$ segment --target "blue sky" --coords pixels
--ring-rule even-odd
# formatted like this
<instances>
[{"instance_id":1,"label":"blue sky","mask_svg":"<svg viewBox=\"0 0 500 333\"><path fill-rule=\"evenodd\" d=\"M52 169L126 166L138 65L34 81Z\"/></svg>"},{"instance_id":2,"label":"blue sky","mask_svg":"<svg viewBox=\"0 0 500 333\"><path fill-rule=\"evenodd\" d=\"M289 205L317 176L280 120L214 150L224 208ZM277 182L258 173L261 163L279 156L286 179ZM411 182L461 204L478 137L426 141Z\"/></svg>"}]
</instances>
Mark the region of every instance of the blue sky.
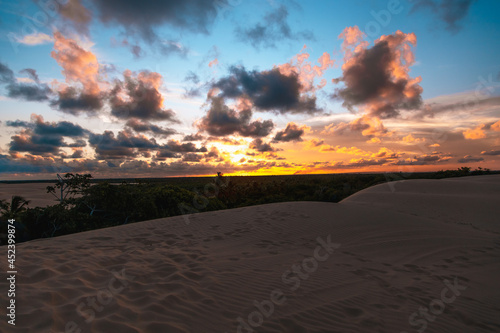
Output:
<instances>
[{"instance_id":1,"label":"blue sky","mask_svg":"<svg viewBox=\"0 0 500 333\"><path fill-rule=\"evenodd\" d=\"M497 96L499 92L500 5L498 1L312 1L245 0L187 1L182 4L167 0L155 2L86 0L32 1L1 1L0 18L0 58L5 79L0 88L1 151L0 178L37 177L57 171L89 171L104 175L117 172L126 175L132 172L127 166L139 162L138 174L147 175L167 171L166 175L208 175L218 168L230 173L251 174L398 170L412 161L409 155L420 156L422 162L416 167L428 170L459 166L466 162L498 169L499 132L495 123L499 116ZM407 36L387 54L392 57L402 52L413 57L412 64L403 64L407 81L420 77L420 82L406 84L406 89L418 88L418 95L409 100L408 90L390 95L386 101L359 98L363 76L375 75L368 72L352 78L344 65L350 59L360 64L374 54L380 36L397 36L397 30ZM301 67L292 60L307 53L311 66L319 66L319 58L326 53L335 62L317 75L296 78L300 86L295 104L280 97L264 108L256 100L275 88L283 93L291 87L282 66L289 63L296 68ZM127 80L161 95L157 110L129 110L136 115L125 116L107 99L115 86L122 89L115 97L128 101L124 94ZM85 94L86 83L99 88L100 106L65 109L60 92L69 87ZM56 129L59 122L79 124L87 133L77 138L86 142L85 146L71 147L71 137L59 133L57 139L37 136L37 125L47 123ZM113 155L114 149L92 140L110 130L117 138L121 131L129 141L136 137L155 141L148 149L113 141L126 153ZM349 26L361 37L356 43L369 42L348 58L339 35ZM215 112L249 127L252 121L272 122L273 126L257 134L246 129L232 127L215 117ZM409 147L408 143L432 145L430 127L451 133L438 150ZM82 60L99 67L99 72L92 84L79 72L72 77L62 70L85 65ZM166 135L125 125L129 120L176 130L175 134ZM174 145L183 143L186 135L196 133L204 137L190 142L197 148L175 152ZM277 80L276 86L259 86L260 91L253 91L242 81L247 74L256 86L263 80ZM29 85L45 88L46 95L35 100L25 94ZM220 89L225 78L244 88L237 95L227 87ZM382 103L393 111L383 113L373 112L375 103ZM305 110L300 107L307 98L314 98L315 108ZM153 114L161 109L173 111L175 119ZM27 68L37 71L39 83L22 70ZM157 86L152 76L141 76L143 72L158 74L162 82ZM16 173L16 168L31 166L35 173ZM396 83L395 69L387 64L386 70ZM324 78L325 84L317 88L306 89L305 81L317 86ZM49 140L60 142L60 147L46 146ZM214 88L219 88L217 97L207 95ZM215 110L216 99L223 100L220 110ZM247 111L236 104L247 100ZM11 126L15 120L25 122L24 126ZM239 145L227 145L228 140L239 141ZM82 58L69 60L76 51ZM107 168L111 159L118 169ZM359 149L358 154L346 150L353 147ZM217 158L204 156L213 150ZM251 120L242 120L246 111ZM417 43L410 43L414 34ZM381 85L379 91L389 88Z\"/></svg>"}]
</instances>

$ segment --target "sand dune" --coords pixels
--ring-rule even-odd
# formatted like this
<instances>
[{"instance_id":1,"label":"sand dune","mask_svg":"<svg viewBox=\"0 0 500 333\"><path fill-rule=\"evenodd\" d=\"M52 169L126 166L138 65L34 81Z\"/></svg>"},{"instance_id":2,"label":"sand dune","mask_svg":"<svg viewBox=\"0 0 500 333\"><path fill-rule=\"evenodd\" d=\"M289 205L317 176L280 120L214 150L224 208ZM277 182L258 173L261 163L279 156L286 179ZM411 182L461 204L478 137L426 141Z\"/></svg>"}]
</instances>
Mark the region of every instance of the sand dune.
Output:
<instances>
[{"instance_id":1,"label":"sand dune","mask_svg":"<svg viewBox=\"0 0 500 333\"><path fill-rule=\"evenodd\" d=\"M17 317L15 329L8 325L4 316L0 324L1 332L316 332L462 332L500 332L500 290L497 286L500 273L500 230L498 224L500 189L500 176L477 176L447 180L415 180L379 185L360 192L340 203L298 202L273 204L155 220L50 239L33 241L17 245ZM6 291L0 293L1 304L7 304ZM1 270L6 271L4 259Z\"/></svg>"}]
</instances>

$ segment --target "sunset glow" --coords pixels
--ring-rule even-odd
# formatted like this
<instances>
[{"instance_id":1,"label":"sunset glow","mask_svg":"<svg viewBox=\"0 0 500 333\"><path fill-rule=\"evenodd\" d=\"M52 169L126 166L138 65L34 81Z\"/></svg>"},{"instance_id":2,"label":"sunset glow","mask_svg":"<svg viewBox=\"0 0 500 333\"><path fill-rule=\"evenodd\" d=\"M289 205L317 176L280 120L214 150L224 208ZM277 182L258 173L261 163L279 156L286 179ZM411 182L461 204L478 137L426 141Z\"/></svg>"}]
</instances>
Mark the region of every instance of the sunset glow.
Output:
<instances>
[{"instance_id":1,"label":"sunset glow","mask_svg":"<svg viewBox=\"0 0 500 333\"><path fill-rule=\"evenodd\" d=\"M263 175L360 172L409 172L454 169L464 166L500 169L500 64L498 60L500 33L500 3L493 1L444 2L441 6L409 1L342 2L324 1L290 3L278 1L204 1L200 0L144 2L125 1L126 5L102 0L53 1L52 7L34 1L4 1L0 10L1 47L0 66L0 179L46 178L62 172L90 173L96 177L157 177L213 175L219 171L229 175Z\"/></svg>"}]
</instances>

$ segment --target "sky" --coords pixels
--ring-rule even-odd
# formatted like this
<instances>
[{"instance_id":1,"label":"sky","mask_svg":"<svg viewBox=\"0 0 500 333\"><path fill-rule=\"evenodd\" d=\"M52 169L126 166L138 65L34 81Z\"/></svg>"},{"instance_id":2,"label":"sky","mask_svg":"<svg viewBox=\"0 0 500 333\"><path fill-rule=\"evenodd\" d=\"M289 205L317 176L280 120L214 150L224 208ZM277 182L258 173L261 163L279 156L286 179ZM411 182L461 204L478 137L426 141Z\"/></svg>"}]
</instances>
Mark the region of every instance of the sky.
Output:
<instances>
[{"instance_id":1,"label":"sky","mask_svg":"<svg viewBox=\"0 0 500 333\"><path fill-rule=\"evenodd\" d=\"M0 2L0 179L45 179L59 173L90 173L95 177L156 177L225 175L262 175L367 172L405 172L436 171L463 167L500 169L500 25L500 2L493 0L385 0L375 1L221 0L149 1L125 0L23 0Z\"/></svg>"}]
</instances>

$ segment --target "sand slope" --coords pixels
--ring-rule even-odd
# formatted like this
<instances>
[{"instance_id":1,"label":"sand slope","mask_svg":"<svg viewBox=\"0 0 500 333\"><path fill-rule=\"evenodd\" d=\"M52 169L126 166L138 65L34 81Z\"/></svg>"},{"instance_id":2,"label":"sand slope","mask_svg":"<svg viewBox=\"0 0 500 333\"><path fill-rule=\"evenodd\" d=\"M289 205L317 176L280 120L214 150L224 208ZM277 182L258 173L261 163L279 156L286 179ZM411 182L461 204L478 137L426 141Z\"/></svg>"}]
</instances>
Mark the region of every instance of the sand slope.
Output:
<instances>
[{"instance_id":1,"label":"sand slope","mask_svg":"<svg viewBox=\"0 0 500 333\"><path fill-rule=\"evenodd\" d=\"M415 180L374 186L337 204L309 202L280 203L237 209L156 220L44 240L38 240L18 245L17 322L15 331L2 318L0 325L1 332L69 332L76 326L83 332L400 332L487 332L500 332L500 290L497 286L500 273L500 235L498 223L500 176L479 176L448 180ZM321 244L329 239L333 245L329 254ZM7 304L6 292L0 293L1 304Z\"/></svg>"}]
</instances>

